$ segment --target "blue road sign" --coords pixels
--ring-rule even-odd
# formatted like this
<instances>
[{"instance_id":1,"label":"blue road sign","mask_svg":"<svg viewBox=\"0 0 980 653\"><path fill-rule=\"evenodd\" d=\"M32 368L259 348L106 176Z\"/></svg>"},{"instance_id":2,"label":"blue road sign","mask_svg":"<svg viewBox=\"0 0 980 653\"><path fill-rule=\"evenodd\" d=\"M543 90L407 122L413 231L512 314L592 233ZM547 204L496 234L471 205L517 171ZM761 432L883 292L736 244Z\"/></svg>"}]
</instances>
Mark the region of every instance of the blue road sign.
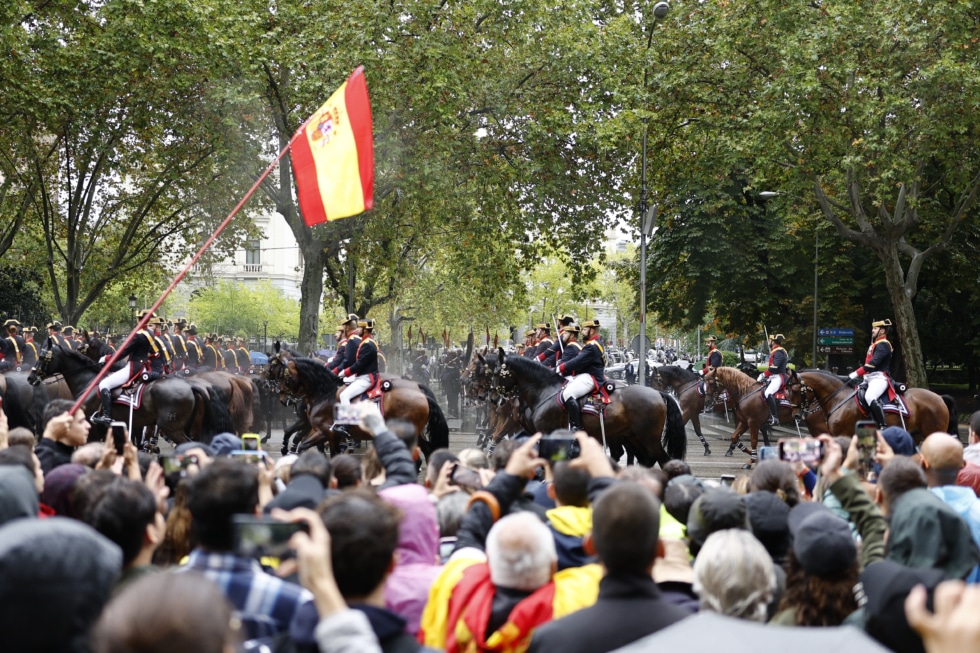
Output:
<instances>
[{"instance_id":1,"label":"blue road sign","mask_svg":"<svg viewBox=\"0 0 980 653\"><path fill-rule=\"evenodd\" d=\"M820 328L818 331L818 336L847 337L853 338L854 334L854 328Z\"/></svg>"}]
</instances>

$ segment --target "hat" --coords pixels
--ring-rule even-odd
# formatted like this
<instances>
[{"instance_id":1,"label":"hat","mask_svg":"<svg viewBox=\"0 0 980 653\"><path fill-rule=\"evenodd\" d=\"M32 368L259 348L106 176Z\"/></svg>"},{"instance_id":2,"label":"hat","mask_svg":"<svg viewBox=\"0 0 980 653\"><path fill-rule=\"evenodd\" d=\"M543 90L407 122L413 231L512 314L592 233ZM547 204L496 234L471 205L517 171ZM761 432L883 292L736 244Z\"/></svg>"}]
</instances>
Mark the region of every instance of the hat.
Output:
<instances>
[{"instance_id":1,"label":"hat","mask_svg":"<svg viewBox=\"0 0 980 653\"><path fill-rule=\"evenodd\" d=\"M62 324L58 321L52 321L46 325L46 328L51 330L58 331L62 330Z\"/></svg>"},{"instance_id":2,"label":"hat","mask_svg":"<svg viewBox=\"0 0 980 653\"><path fill-rule=\"evenodd\" d=\"M19 327L23 326L21 324L18 320L12 318L7 320L4 323L4 327L14 326Z\"/></svg>"},{"instance_id":3,"label":"hat","mask_svg":"<svg viewBox=\"0 0 980 653\"><path fill-rule=\"evenodd\" d=\"M346 328L346 324L345 322L341 322L339 323L338 323L335 329L335 330L340 331L344 330Z\"/></svg>"},{"instance_id":4,"label":"hat","mask_svg":"<svg viewBox=\"0 0 980 653\"><path fill-rule=\"evenodd\" d=\"M75 329L72 325L68 325L64 327L63 326L62 332L67 335L73 335L75 331Z\"/></svg>"},{"instance_id":5,"label":"hat","mask_svg":"<svg viewBox=\"0 0 980 653\"><path fill-rule=\"evenodd\" d=\"M589 327L594 328L599 328L600 324L598 319L595 319L583 322L580 325L581 328L585 328Z\"/></svg>"},{"instance_id":6,"label":"hat","mask_svg":"<svg viewBox=\"0 0 980 653\"><path fill-rule=\"evenodd\" d=\"M857 559L857 549L848 524L820 502L807 502L799 504L790 511L788 522L790 532L793 537L792 551L806 573L819 576L832 574L849 569Z\"/></svg>"},{"instance_id":7,"label":"hat","mask_svg":"<svg viewBox=\"0 0 980 653\"><path fill-rule=\"evenodd\" d=\"M546 323L540 323L533 326L536 330L540 329L541 330L550 331L552 326Z\"/></svg>"},{"instance_id":8,"label":"hat","mask_svg":"<svg viewBox=\"0 0 980 653\"><path fill-rule=\"evenodd\" d=\"M210 457L214 457L215 453L211 446L202 442L192 441L182 443L175 448L175 454L182 455L193 449L201 449Z\"/></svg>"},{"instance_id":9,"label":"hat","mask_svg":"<svg viewBox=\"0 0 980 653\"><path fill-rule=\"evenodd\" d=\"M358 327L373 331L374 327L374 319L366 319L364 320L359 320L357 324Z\"/></svg>"},{"instance_id":10,"label":"hat","mask_svg":"<svg viewBox=\"0 0 980 653\"><path fill-rule=\"evenodd\" d=\"M700 549L709 535L716 531L731 528L738 528L747 530L749 526L746 504L741 496L726 488L716 488L707 491L698 498L691 507L687 523L687 533L691 543L692 553Z\"/></svg>"},{"instance_id":11,"label":"hat","mask_svg":"<svg viewBox=\"0 0 980 653\"><path fill-rule=\"evenodd\" d=\"M182 328L187 326L188 322L187 322L186 318L178 318L177 320L173 322L174 326L176 326Z\"/></svg>"},{"instance_id":12,"label":"hat","mask_svg":"<svg viewBox=\"0 0 980 653\"><path fill-rule=\"evenodd\" d=\"M557 317L558 323L564 326L567 326L575 322L575 317L572 315L568 315L562 314Z\"/></svg>"},{"instance_id":13,"label":"hat","mask_svg":"<svg viewBox=\"0 0 980 653\"><path fill-rule=\"evenodd\" d=\"M580 333L581 329L579 325L572 323L564 326L563 329L564 332L573 333Z\"/></svg>"},{"instance_id":14,"label":"hat","mask_svg":"<svg viewBox=\"0 0 980 653\"><path fill-rule=\"evenodd\" d=\"M656 558L653 570L653 578L656 583L674 582L678 583L693 584L694 580L694 574L687 547L683 541L673 538L662 538L664 553L663 557Z\"/></svg>"},{"instance_id":15,"label":"hat","mask_svg":"<svg viewBox=\"0 0 980 653\"><path fill-rule=\"evenodd\" d=\"M889 327L893 325L890 319L885 319L878 321L872 321L872 327L874 328L885 327Z\"/></svg>"},{"instance_id":16,"label":"hat","mask_svg":"<svg viewBox=\"0 0 980 653\"><path fill-rule=\"evenodd\" d=\"M748 494L743 498L747 507L750 526L754 535L763 545L773 559L781 561L787 554L790 543L790 537L788 521L790 510L789 506L772 492L766 491L756 491Z\"/></svg>"},{"instance_id":17,"label":"hat","mask_svg":"<svg viewBox=\"0 0 980 653\"><path fill-rule=\"evenodd\" d=\"M232 451L242 450L242 440L236 436L230 433L222 433L215 436L210 444L215 456L226 456L230 455Z\"/></svg>"},{"instance_id":18,"label":"hat","mask_svg":"<svg viewBox=\"0 0 980 653\"><path fill-rule=\"evenodd\" d=\"M141 309L143 310L137 311L136 316L137 320L141 320L145 316L148 314L152 317L157 316L153 312L148 309Z\"/></svg>"},{"instance_id":19,"label":"hat","mask_svg":"<svg viewBox=\"0 0 980 653\"><path fill-rule=\"evenodd\" d=\"M190 335L196 335L198 332L196 325L197 324L190 323L186 329Z\"/></svg>"},{"instance_id":20,"label":"hat","mask_svg":"<svg viewBox=\"0 0 980 653\"><path fill-rule=\"evenodd\" d=\"M342 324L346 325L352 322L356 322L360 319L357 315L353 313L349 313L346 318L342 320Z\"/></svg>"},{"instance_id":21,"label":"hat","mask_svg":"<svg viewBox=\"0 0 980 653\"><path fill-rule=\"evenodd\" d=\"M896 455L911 456L915 454L915 447L913 438L907 431L898 426L890 426L882 430L882 435Z\"/></svg>"},{"instance_id":22,"label":"hat","mask_svg":"<svg viewBox=\"0 0 980 653\"><path fill-rule=\"evenodd\" d=\"M770 336L770 340L778 343L782 343L783 342L785 338L783 334L777 334Z\"/></svg>"},{"instance_id":23,"label":"hat","mask_svg":"<svg viewBox=\"0 0 980 653\"><path fill-rule=\"evenodd\" d=\"M717 338L716 337L712 335L705 338L705 342L716 342L717 340Z\"/></svg>"},{"instance_id":24,"label":"hat","mask_svg":"<svg viewBox=\"0 0 980 653\"><path fill-rule=\"evenodd\" d=\"M88 472L89 468L79 464L71 463L60 465L50 470L45 476L44 488L41 494L41 501L54 510L56 515L68 517L76 517L72 512L72 504L75 484L79 478Z\"/></svg>"},{"instance_id":25,"label":"hat","mask_svg":"<svg viewBox=\"0 0 980 653\"><path fill-rule=\"evenodd\" d=\"M882 560L866 567L860 577L867 601L864 606L866 632L889 649L898 653L920 653L925 651L920 636L909 627L904 608L905 600L914 585L923 584L929 592L928 607L933 610L932 594L938 584L945 579L941 569L907 567L891 560Z\"/></svg>"},{"instance_id":26,"label":"hat","mask_svg":"<svg viewBox=\"0 0 980 653\"><path fill-rule=\"evenodd\" d=\"M533 329L525 332L524 336L525 338L534 336L535 335L535 331Z\"/></svg>"}]
</instances>

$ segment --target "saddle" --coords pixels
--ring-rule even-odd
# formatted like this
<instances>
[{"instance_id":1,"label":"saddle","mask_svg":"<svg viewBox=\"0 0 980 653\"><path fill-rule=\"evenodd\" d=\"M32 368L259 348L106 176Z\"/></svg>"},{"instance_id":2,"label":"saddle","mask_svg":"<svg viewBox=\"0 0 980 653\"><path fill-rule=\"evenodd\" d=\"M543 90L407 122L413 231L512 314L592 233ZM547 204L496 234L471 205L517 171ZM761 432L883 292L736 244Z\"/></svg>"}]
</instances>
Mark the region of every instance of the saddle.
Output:
<instances>
[{"instance_id":1,"label":"saddle","mask_svg":"<svg viewBox=\"0 0 980 653\"><path fill-rule=\"evenodd\" d=\"M896 383L891 377L887 377L888 385L888 389L880 398L884 412L898 413L905 416L909 416L909 411L903 396L908 387L903 383ZM865 397L867 389L867 383L863 382L857 387L854 399L862 415L867 416L871 413Z\"/></svg>"},{"instance_id":2,"label":"saddle","mask_svg":"<svg viewBox=\"0 0 980 653\"><path fill-rule=\"evenodd\" d=\"M132 406L134 410L138 410L141 406L142 397L149 382L139 382L134 384L131 380L127 385L122 386L113 390L111 395L113 403L123 405L128 407Z\"/></svg>"},{"instance_id":3,"label":"saddle","mask_svg":"<svg viewBox=\"0 0 980 653\"><path fill-rule=\"evenodd\" d=\"M611 394L616 390L617 386L615 382L607 378L595 389L589 394L582 397L577 400L583 412L590 413L597 415L605 410L605 406L611 403ZM565 381L556 396L556 401L563 411L567 411L565 404L562 399L562 392L569 381Z\"/></svg>"}]
</instances>

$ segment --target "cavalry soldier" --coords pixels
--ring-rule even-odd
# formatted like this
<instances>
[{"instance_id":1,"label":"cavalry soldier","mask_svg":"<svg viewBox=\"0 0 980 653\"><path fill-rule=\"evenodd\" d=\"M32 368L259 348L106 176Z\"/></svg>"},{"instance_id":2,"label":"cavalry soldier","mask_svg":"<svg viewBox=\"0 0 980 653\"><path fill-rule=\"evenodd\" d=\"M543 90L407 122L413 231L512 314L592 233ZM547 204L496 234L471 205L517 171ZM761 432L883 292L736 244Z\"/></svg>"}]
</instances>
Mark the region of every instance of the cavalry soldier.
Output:
<instances>
[{"instance_id":1,"label":"cavalry soldier","mask_svg":"<svg viewBox=\"0 0 980 653\"><path fill-rule=\"evenodd\" d=\"M558 363L559 364L568 362L577 357L584 347L578 340L578 336L582 329L577 324L570 324L563 327L560 337L563 344L561 359Z\"/></svg>"},{"instance_id":2,"label":"cavalry soldier","mask_svg":"<svg viewBox=\"0 0 980 653\"><path fill-rule=\"evenodd\" d=\"M251 366L251 355L248 349L244 345L244 340L241 336L236 338L237 345L235 352L239 369L240 369L242 374L247 374Z\"/></svg>"},{"instance_id":3,"label":"cavalry soldier","mask_svg":"<svg viewBox=\"0 0 980 653\"><path fill-rule=\"evenodd\" d=\"M551 325L544 323L535 325L535 358L539 358L539 355L547 351L554 344L554 340L550 337Z\"/></svg>"},{"instance_id":4,"label":"cavalry soldier","mask_svg":"<svg viewBox=\"0 0 980 653\"><path fill-rule=\"evenodd\" d=\"M559 315L558 320L560 328L558 335L558 339L554 342L545 350L538 350L537 360L550 368L555 367L559 361L559 359L564 360L562 353L562 345L563 341L562 337L566 328L574 322L574 317L570 315Z\"/></svg>"},{"instance_id":5,"label":"cavalry soldier","mask_svg":"<svg viewBox=\"0 0 980 653\"><path fill-rule=\"evenodd\" d=\"M66 344L64 336L61 334L62 328L62 324L58 321L52 321L46 325L49 337L55 345L71 348Z\"/></svg>"},{"instance_id":6,"label":"cavalry soldier","mask_svg":"<svg viewBox=\"0 0 980 653\"><path fill-rule=\"evenodd\" d=\"M150 380L157 378L162 354L161 348L155 336L148 329L139 329L131 341L121 352L121 356L129 356L129 364L121 369L106 376L99 384L99 394L102 406L102 412L93 418L92 422L108 424L112 421L112 408L111 391L115 388L122 386L146 368L150 362Z\"/></svg>"},{"instance_id":7,"label":"cavalry soldier","mask_svg":"<svg viewBox=\"0 0 980 653\"><path fill-rule=\"evenodd\" d=\"M712 335L706 338L705 341L709 348L707 353L706 360L700 373L701 377L710 368L716 369L717 368L723 366L723 357L721 351L716 346L716 337Z\"/></svg>"},{"instance_id":8,"label":"cavalry soldier","mask_svg":"<svg viewBox=\"0 0 980 653\"><path fill-rule=\"evenodd\" d=\"M378 348L373 338L374 320L369 320L358 320L357 346L351 364L340 371L339 375L346 379L351 379L348 385L340 394L339 398L342 406L349 406L352 399L368 390L377 382L379 374L378 365ZM345 425L334 425L334 430L344 435L349 435Z\"/></svg>"},{"instance_id":9,"label":"cavalry soldier","mask_svg":"<svg viewBox=\"0 0 980 653\"><path fill-rule=\"evenodd\" d=\"M359 317L355 314L351 313L347 317L345 324L345 333L347 341L345 347L345 352L342 364L337 368L336 373L342 377L345 383L351 383L354 377L343 377L343 371L351 367L356 360L356 355L362 339L359 326L361 321Z\"/></svg>"},{"instance_id":10,"label":"cavalry soldier","mask_svg":"<svg viewBox=\"0 0 980 653\"><path fill-rule=\"evenodd\" d=\"M342 368L346 354L347 337L346 332L346 322L342 322L337 325L335 330L336 350L335 354L326 364L327 368L336 374Z\"/></svg>"},{"instance_id":11,"label":"cavalry soldier","mask_svg":"<svg viewBox=\"0 0 980 653\"><path fill-rule=\"evenodd\" d=\"M171 340L175 356L175 370L181 370L187 365L188 351L186 339L182 332L187 325L186 318L180 318L173 323L173 332Z\"/></svg>"},{"instance_id":12,"label":"cavalry soldier","mask_svg":"<svg viewBox=\"0 0 980 653\"><path fill-rule=\"evenodd\" d=\"M536 357L535 332L532 328L525 333L525 349L523 353L523 357L532 359Z\"/></svg>"},{"instance_id":13,"label":"cavalry soldier","mask_svg":"<svg viewBox=\"0 0 980 653\"><path fill-rule=\"evenodd\" d=\"M37 331L37 326L30 326L23 329L23 332L25 340L25 347L24 351L26 355L29 351L33 353L33 360L37 362L38 356L38 349L35 340L35 335ZM27 355L30 361L30 354Z\"/></svg>"},{"instance_id":14,"label":"cavalry soldier","mask_svg":"<svg viewBox=\"0 0 980 653\"><path fill-rule=\"evenodd\" d=\"M75 328L71 325L67 325L61 330L61 334L63 337L63 344L67 347L74 351L77 351L78 347L75 337Z\"/></svg>"},{"instance_id":15,"label":"cavalry soldier","mask_svg":"<svg viewBox=\"0 0 980 653\"><path fill-rule=\"evenodd\" d=\"M219 339L216 333L210 333L205 336L205 345L203 349L203 368L210 371L219 371L224 369L224 360L222 356L219 352L215 343Z\"/></svg>"},{"instance_id":16,"label":"cavalry soldier","mask_svg":"<svg viewBox=\"0 0 980 653\"><path fill-rule=\"evenodd\" d=\"M204 364L204 355L201 344L198 339L197 334L197 329L196 324L191 324L187 326L187 334L185 342L187 356L186 365L191 368L196 369Z\"/></svg>"},{"instance_id":17,"label":"cavalry soldier","mask_svg":"<svg viewBox=\"0 0 980 653\"><path fill-rule=\"evenodd\" d=\"M234 350L234 345L232 339L226 335L221 341L224 348L219 351L223 359L225 368L229 373L238 374L242 374L238 364L238 360Z\"/></svg>"},{"instance_id":18,"label":"cavalry soldier","mask_svg":"<svg viewBox=\"0 0 980 653\"><path fill-rule=\"evenodd\" d=\"M167 372L175 370L176 354L173 346L173 342L169 332L169 327L171 323L160 318L152 318L149 324L153 325L154 329L154 334L164 349L165 367Z\"/></svg>"},{"instance_id":19,"label":"cavalry soldier","mask_svg":"<svg viewBox=\"0 0 980 653\"><path fill-rule=\"evenodd\" d=\"M867 389L865 393L865 399L872 416L880 430L885 428L884 412L879 399L887 390L889 385L890 369L893 347L887 338L888 330L892 323L890 319L872 322L872 342L867 352L865 362L848 376L851 381L864 376L867 380Z\"/></svg>"},{"instance_id":20,"label":"cavalry soldier","mask_svg":"<svg viewBox=\"0 0 980 653\"><path fill-rule=\"evenodd\" d=\"M788 376L787 368L788 358L787 352L782 346L784 339L783 334L777 334L770 337L769 343L771 352L768 360L769 368L756 379L761 383L769 379L768 384L763 394L771 413L770 424L779 425L778 406L775 395L784 386Z\"/></svg>"},{"instance_id":21,"label":"cavalry soldier","mask_svg":"<svg viewBox=\"0 0 980 653\"><path fill-rule=\"evenodd\" d=\"M160 355L156 357L151 357L150 362L152 378L158 378L170 372L172 368L172 354L167 341L162 334L162 329L165 325L164 319L154 316L148 321L148 328L152 329L152 333L160 350Z\"/></svg>"},{"instance_id":22,"label":"cavalry soldier","mask_svg":"<svg viewBox=\"0 0 980 653\"><path fill-rule=\"evenodd\" d=\"M589 394L598 389L605 380L604 371L606 360L604 349L600 339L598 320L591 320L581 325L581 332L586 342L579 353L569 360L558 364L557 373L570 380L561 392L561 398L569 417L570 428L574 430L581 429L581 416L578 399Z\"/></svg>"},{"instance_id":23,"label":"cavalry soldier","mask_svg":"<svg viewBox=\"0 0 980 653\"><path fill-rule=\"evenodd\" d=\"M22 364L24 360L24 351L28 347L24 337L19 334L19 330L22 326L17 319L9 319L3 324L7 334L7 340L11 343L15 356L15 360L10 361L14 366L18 366Z\"/></svg>"}]
</instances>

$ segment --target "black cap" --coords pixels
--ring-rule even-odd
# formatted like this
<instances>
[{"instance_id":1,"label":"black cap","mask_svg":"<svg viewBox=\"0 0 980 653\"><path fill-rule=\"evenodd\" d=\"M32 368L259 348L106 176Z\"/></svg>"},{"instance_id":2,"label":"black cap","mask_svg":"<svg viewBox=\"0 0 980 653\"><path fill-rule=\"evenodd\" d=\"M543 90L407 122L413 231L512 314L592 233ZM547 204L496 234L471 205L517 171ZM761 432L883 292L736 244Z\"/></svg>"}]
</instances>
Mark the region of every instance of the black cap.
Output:
<instances>
[{"instance_id":1,"label":"black cap","mask_svg":"<svg viewBox=\"0 0 980 653\"><path fill-rule=\"evenodd\" d=\"M857 549L848 523L821 503L813 502L806 502L797 505L790 511L788 523L793 539L792 549L802 568L809 574L820 576L842 572L850 568L857 560Z\"/></svg>"}]
</instances>

